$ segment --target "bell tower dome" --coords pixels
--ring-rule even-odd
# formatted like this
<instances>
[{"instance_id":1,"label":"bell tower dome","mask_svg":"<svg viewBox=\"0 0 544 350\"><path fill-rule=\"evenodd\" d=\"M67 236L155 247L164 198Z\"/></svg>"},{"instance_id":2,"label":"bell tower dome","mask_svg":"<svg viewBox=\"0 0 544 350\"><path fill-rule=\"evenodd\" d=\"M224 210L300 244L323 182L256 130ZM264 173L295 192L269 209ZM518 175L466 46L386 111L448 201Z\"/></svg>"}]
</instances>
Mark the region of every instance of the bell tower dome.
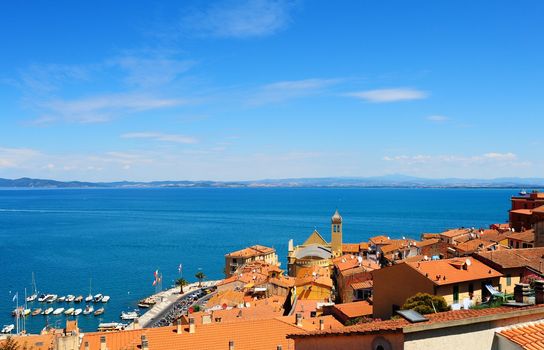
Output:
<instances>
[{"instance_id":1,"label":"bell tower dome","mask_svg":"<svg viewBox=\"0 0 544 350\"><path fill-rule=\"evenodd\" d=\"M333 255L333 257L337 257L342 255L342 218L337 209L331 219L331 248Z\"/></svg>"}]
</instances>

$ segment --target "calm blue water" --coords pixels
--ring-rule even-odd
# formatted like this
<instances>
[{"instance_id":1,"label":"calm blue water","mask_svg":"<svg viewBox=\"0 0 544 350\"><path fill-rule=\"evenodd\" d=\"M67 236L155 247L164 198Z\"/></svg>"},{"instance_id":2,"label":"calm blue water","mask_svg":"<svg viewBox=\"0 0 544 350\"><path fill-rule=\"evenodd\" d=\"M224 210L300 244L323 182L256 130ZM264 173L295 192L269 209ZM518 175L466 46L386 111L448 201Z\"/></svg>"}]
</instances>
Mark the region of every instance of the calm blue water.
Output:
<instances>
[{"instance_id":1,"label":"calm blue water","mask_svg":"<svg viewBox=\"0 0 544 350\"><path fill-rule=\"evenodd\" d=\"M15 306L11 299L16 291L24 295L24 288L31 289L31 273L35 272L39 291L58 294L88 294L89 278L93 280L93 294L100 292L112 296L101 319L80 315L79 324L86 331L95 330L98 322L118 320L121 311L135 308L137 300L153 293L153 271L158 268L163 272L166 288L177 276L177 266L183 262L184 276L192 280L199 268L211 279L221 279L225 253L256 243L275 247L284 262L289 238L300 244L316 228L328 239L330 235L329 219L337 206L344 219L344 242L366 241L368 237L379 234L417 238L423 232L437 232L448 228L467 226L483 227L495 222L506 222L510 196L517 191L490 189L215 189L97 189L51 190L0 190L0 325L14 322L9 314ZM27 328L32 332L39 332L46 323L44 316L28 317ZM48 318L50 324L64 325L64 316Z\"/></svg>"}]
</instances>

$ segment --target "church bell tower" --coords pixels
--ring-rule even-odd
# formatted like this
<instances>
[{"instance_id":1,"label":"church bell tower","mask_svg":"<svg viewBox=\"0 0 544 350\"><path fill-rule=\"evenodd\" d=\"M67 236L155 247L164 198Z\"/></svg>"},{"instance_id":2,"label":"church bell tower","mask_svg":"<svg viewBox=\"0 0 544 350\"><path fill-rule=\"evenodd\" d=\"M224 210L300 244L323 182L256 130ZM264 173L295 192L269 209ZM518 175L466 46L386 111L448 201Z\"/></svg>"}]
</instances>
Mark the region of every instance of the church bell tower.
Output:
<instances>
[{"instance_id":1,"label":"church bell tower","mask_svg":"<svg viewBox=\"0 0 544 350\"><path fill-rule=\"evenodd\" d=\"M337 209L331 219L331 248L333 257L337 257L342 255L342 218Z\"/></svg>"}]
</instances>

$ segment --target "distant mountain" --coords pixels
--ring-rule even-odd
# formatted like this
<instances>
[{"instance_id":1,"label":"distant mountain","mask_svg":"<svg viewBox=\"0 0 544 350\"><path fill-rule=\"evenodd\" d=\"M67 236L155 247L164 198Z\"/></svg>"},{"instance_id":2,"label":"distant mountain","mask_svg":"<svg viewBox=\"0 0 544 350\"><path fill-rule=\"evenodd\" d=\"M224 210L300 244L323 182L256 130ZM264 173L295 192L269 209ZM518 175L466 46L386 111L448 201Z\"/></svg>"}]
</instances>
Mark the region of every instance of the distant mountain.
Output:
<instances>
[{"instance_id":1,"label":"distant mountain","mask_svg":"<svg viewBox=\"0 0 544 350\"><path fill-rule=\"evenodd\" d=\"M18 179L0 179L0 188L154 188L177 187L250 187L254 188L261 187L354 187L392 187L415 188L522 188L530 189L537 188L544 188L544 178L518 178L474 179L447 178L443 179L431 179L408 176L400 174L369 177L345 177L311 178L266 179L262 180L229 182L215 181L163 181L141 182L122 181L116 182L102 182L60 181L45 179L22 178Z\"/></svg>"}]
</instances>

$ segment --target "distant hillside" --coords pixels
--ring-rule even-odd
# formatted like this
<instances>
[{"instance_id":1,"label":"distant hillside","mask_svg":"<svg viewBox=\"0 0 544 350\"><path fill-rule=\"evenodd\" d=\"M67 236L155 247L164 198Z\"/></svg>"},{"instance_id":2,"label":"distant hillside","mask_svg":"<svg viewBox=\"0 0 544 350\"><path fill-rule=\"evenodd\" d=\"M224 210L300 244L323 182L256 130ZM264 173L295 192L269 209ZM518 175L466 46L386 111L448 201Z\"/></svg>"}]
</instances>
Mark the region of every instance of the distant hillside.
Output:
<instances>
[{"instance_id":1,"label":"distant hillside","mask_svg":"<svg viewBox=\"0 0 544 350\"><path fill-rule=\"evenodd\" d=\"M251 181L225 182L217 181L163 181L141 182L122 181L116 182L102 182L60 181L45 179L22 178L18 179L0 179L0 188L148 188L171 187L288 187L354 187L393 187L416 188L520 188L531 189L544 187L544 178L507 178L485 179L461 179L457 178L435 179L430 179L399 175L387 175L378 177L342 178L338 177L322 178L304 178L270 179Z\"/></svg>"}]
</instances>

